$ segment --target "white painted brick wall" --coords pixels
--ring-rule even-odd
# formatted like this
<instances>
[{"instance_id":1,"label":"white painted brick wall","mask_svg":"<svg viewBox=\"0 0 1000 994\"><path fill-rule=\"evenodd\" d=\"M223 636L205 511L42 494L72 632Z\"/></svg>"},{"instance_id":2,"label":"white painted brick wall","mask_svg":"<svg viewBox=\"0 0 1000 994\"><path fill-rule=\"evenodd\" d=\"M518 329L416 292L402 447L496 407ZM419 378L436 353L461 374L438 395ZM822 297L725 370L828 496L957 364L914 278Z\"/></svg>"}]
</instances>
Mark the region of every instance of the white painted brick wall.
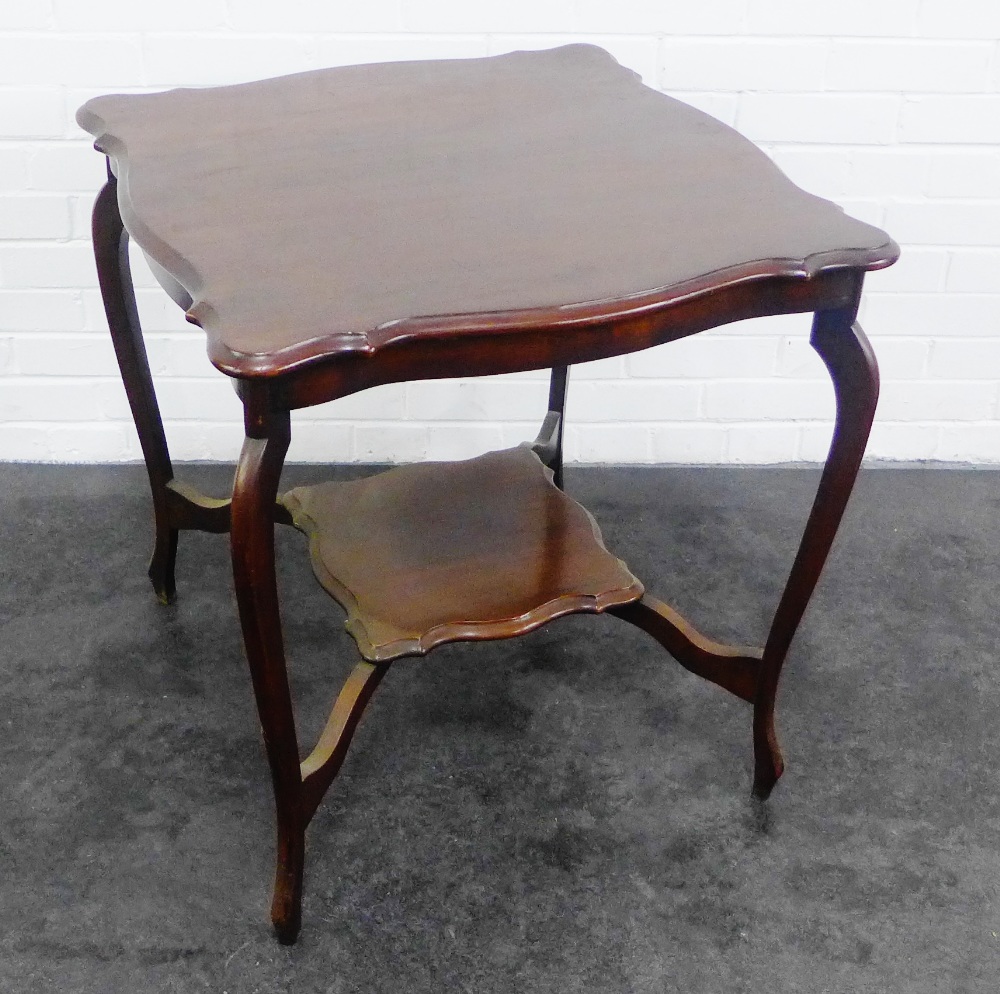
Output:
<instances>
[{"instance_id":1,"label":"white painted brick wall","mask_svg":"<svg viewBox=\"0 0 1000 994\"><path fill-rule=\"evenodd\" d=\"M253 0L15 0L0 4L0 459L74 461L139 459L140 454L107 335L89 240L89 212L105 167L72 120L77 105L99 93L230 82L330 65L397 59L462 58L583 40L602 45L653 85L729 123L763 146L796 183L887 229L904 247L898 266L870 276L862 317L883 366L883 398L869 453L877 459L1000 462L1000 2L991 0L839 0L834 4L806 4L798 0L487 0L367 0L363 3ZM808 317L801 315L735 324L648 353L579 366L571 378L566 445L570 460L597 462L767 463L824 458L834 401L824 368L807 344ZM464 456L533 436L546 401L544 372L465 382L417 383L379 388L295 416L292 460L397 461ZM242 439L239 404L228 382L207 365L202 338L158 288L140 258L134 261L140 311L171 443L178 459L232 459Z\"/></svg>"}]
</instances>

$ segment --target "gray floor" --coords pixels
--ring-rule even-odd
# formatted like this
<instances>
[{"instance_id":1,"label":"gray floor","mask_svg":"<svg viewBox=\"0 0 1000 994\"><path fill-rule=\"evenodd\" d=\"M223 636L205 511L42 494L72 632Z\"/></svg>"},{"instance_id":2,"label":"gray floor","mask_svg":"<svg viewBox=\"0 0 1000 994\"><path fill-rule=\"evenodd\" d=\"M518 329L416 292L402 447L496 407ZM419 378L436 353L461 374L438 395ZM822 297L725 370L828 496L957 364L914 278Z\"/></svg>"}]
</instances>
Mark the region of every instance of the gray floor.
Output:
<instances>
[{"instance_id":1,"label":"gray floor","mask_svg":"<svg viewBox=\"0 0 1000 994\"><path fill-rule=\"evenodd\" d=\"M266 923L274 839L270 791L242 655L224 536L182 535L176 606L158 607L145 580L149 513L142 469L1 466L0 473L0 645L4 695L0 824L0 991L444 992L995 992L1000 984L1000 789L996 766L1000 750L1000 475L942 470L866 470L826 573L792 650L778 704L788 772L764 808L749 802L749 709L679 668L646 636L611 618L574 617L513 642L442 647L426 660L397 663L370 707L347 763L310 830L303 932L296 948L277 946ZM567 487L596 513L610 546L657 592L715 637L761 641L816 482L812 470L570 470ZM315 735L354 656L338 610L313 583L297 533L281 530L283 606L304 739ZM222 467L191 467L194 479L224 487ZM321 475L293 467L289 483Z\"/></svg>"}]
</instances>

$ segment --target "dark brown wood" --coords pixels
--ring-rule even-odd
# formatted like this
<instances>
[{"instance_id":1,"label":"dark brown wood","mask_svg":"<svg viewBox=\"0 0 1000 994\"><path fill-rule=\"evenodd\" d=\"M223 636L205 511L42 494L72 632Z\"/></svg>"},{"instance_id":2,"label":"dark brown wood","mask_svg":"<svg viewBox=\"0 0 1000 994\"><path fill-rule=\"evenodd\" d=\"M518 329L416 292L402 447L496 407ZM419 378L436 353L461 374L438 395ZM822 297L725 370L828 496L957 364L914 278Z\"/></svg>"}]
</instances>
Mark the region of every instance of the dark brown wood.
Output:
<instances>
[{"instance_id":1,"label":"dark brown wood","mask_svg":"<svg viewBox=\"0 0 1000 994\"><path fill-rule=\"evenodd\" d=\"M774 728L774 706L780 672L789 647L824 566L856 479L875 414L879 390L878 367L871 346L855 319L860 298L861 276L855 306L816 314L810 341L829 369L836 395L836 420L830 451L794 563L775 615L764 650L754 706L754 740L755 758L754 795L767 798L785 767Z\"/></svg>"},{"instance_id":2,"label":"dark brown wood","mask_svg":"<svg viewBox=\"0 0 1000 994\"><path fill-rule=\"evenodd\" d=\"M547 413L532 448L546 466L552 470L554 485L563 490L563 442L565 422L565 411L569 366L557 366L552 369L551 374Z\"/></svg>"},{"instance_id":3,"label":"dark brown wood","mask_svg":"<svg viewBox=\"0 0 1000 994\"><path fill-rule=\"evenodd\" d=\"M117 359L146 464L153 504L156 529L154 550L149 567L149 575L158 598L166 604L176 596L175 567L179 530L194 529L218 533L229 531L229 500L211 498L199 493L195 488L175 479L136 306L128 253L130 235L123 225L118 207L116 178L109 173L109 180L96 199L92 216L92 234L99 280L106 314Z\"/></svg>"},{"instance_id":4,"label":"dark brown wood","mask_svg":"<svg viewBox=\"0 0 1000 994\"><path fill-rule=\"evenodd\" d=\"M528 632L560 616L578 612L597 613L638 599L644 591L640 582L605 548L592 515L553 485L552 474L527 445L461 462L429 463L401 467L361 480L299 488L282 497L296 525L309 536L314 571L324 587L348 612L347 627L366 660L382 662L408 655L422 655L449 641L507 638Z\"/></svg>"},{"instance_id":5,"label":"dark brown wood","mask_svg":"<svg viewBox=\"0 0 1000 994\"><path fill-rule=\"evenodd\" d=\"M265 427L255 426L262 437L247 435L237 468L231 507L231 545L234 579L245 646L267 755L271 771L277 817L277 860L271 916L279 941L294 942L300 926L305 822L300 802L301 776L294 717L286 669L274 564L274 509L282 464L291 437L288 414L273 416Z\"/></svg>"},{"instance_id":6,"label":"dark brown wood","mask_svg":"<svg viewBox=\"0 0 1000 994\"><path fill-rule=\"evenodd\" d=\"M545 52L520 52L484 59L343 67L242 85L91 99L78 113L78 120L110 157L119 178L122 216L142 249L193 298L187 317L207 331L212 362L236 377L273 377L349 354L370 354L407 340L548 328L565 321L611 322L730 285L773 276L805 280L830 267L876 268L892 262L898 251L887 235L794 186L759 149L713 118L647 87L599 48L574 45Z\"/></svg>"},{"instance_id":7,"label":"dark brown wood","mask_svg":"<svg viewBox=\"0 0 1000 994\"><path fill-rule=\"evenodd\" d=\"M274 522L286 512L275 500L284 458L290 439L290 422L287 413L270 419L266 425L252 423L259 437L247 436L238 464L231 506L231 545L235 586L247 656L274 790L277 826L276 867L270 919L280 942L293 944L300 930L305 830L326 790L339 771L363 710L388 667L360 664L349 677L335 703L329 721L311 755L301 762L285 659L274 564Z\"/></svg>"},{"instance_id":8,"label":"dark brown wood","mask_svg":"<svg viewBox=\"0 0 1000 994\"><path fill-rule=\"evenodd\" d=\"M757 690L762 650L750 647L727 645L713 641L702 634L676 611L647 593L637 602L611 609L611 613L649 633L685 668L750 703L754 702Z\"/></svg>"},{"instance_id":9,"label":"dark brown wood","mask_svg":"<svg viewBox=\"0 0 1000 994\"><path fill-rule=\"evenodd\" d=\"M393 658L458 638L509 637L571 611L611 611L648 632L687 668L754 705L755 794L766 797L783 770L774 729L774 703L781 666L826 558L860 463L878 392L875 362L855 318L864 271L890 265L899 252L889 236L793 186L759 150L713 119L648 88L605 53L586 45L473 60L339 68L239 86L91 99L77 116L108 157L111 176L94 209L94 240L106 310L150 476L158 531L151 575L159 595L171 598L178 529L229 530L240 618L275 792L279 847L271 918L281 941L293 942L300 924L305 828L342 764L361 713ZM817 311L812 340L833 375L838 407L833 446L764 651L713 643L655 598L604 547L592 518L560 491L567 369L573 363L630 353L739 319L800 311ZM379 383L552 368L548 413L534 445L460 464L403 468L368 481L305 488L275 501L290 430L289 411L336 399ZM231 501L208 498L174 479L133 303L125 227L145 253L158 280L207 336L210 359L237 382L247 432ZM350 613L349 627L368 658L349 676L315 750L301 764L285 663L274 566L273 525L292 521L309 534L316 574Z\"/></svg>"},{"instance_id":10,"label":"dark brown wood","mask_svg":"<svg viewBox=\"0 0 1000 994\"><path fill-rule=\"evenodd\" d=\"M302 784L301 808L303 820L307 823L316 811L327 789L340 770L363 711L388 669L388 665L377 665L366 661L357 664L345 683L337 698L328 721L314 749L300 765Z\"/></svg>"},{"instance_id":11,"label":"dark brown wood","mask_svg":"<svg viewBox=\"0 0 1000 994\"><path fill-rule=\"evenodd\" d=\"M857 285L853 270L833 268L808 279L777 277L727 284L662 305L599 320L575 319L558 310L546 314L553 324L507 329L504 315L493 315L494 331L480 331L456 323L453 336L416 334L393 342L373 353L351 353L340 356L336 362L298 367L276 381L272 397L278 409L294 409L315 405L380 384L440 377L445 369L453 377L467 377L561 366L626 354L680 339L729 322L777 314L833 309L850 304ZM256 380L236 380L241 395Z\"/></svg>"},{"instance_id":12,"label":"dark brown wood","mask_svg":"<svg viewBox=\"0 0 1000 994\"><path fill-rule=\"evenodd\" d=\"M123 225L118 207L116 179L109 174L109 179L96 198L92 216L92 235L99 281L109 327L121 374L143 453L149 479L155 519L155 544L148 571L156 595L165 604L175 597L175 566L178 536L177 527L171 522L170 503L167 487L174 476L137 311L128 255L129 235Z\"/></svg>"},{"instance_id":13,"label":"dark brown wood","mask_svg":"<svg viewBox=\"0 0 1000 994\"><path fill-rule=\"evenodd\" d=\"M214 533L227 533L230 529L230 499L211 498L199 492L196 488L177 480L171 480L166 485L169 516L172 527L177 530L193 529Z\"/></svg>"},{"instance_id":14,"label":"dark brown wood","mask_svg":"<svg viewBox=\"0 0 1000 994\"><path fill-rule=\"evenodd\" d=\"M167 484L167 501L171 526L179 531L184 530L197 530L212 533L223 534L230 532L230 518L231 498L213 498L201 493L198 489L182 481L174 479ZM292 525L291 517L280 501L274 507L274 519L276 523Z\"/></svg>"}]
</instances>

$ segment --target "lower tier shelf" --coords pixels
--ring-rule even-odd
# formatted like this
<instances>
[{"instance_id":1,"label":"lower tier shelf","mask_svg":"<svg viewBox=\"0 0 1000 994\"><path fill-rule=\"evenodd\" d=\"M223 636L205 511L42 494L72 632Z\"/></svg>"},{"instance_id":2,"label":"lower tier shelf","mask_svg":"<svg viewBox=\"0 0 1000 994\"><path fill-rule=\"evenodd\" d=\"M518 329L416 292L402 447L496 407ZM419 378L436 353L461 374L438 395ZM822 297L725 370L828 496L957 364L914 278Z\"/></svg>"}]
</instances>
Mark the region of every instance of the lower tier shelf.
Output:
<instances>
[{"instance_id":1,"label":"lower tier shelf","mask_svg":"<svg viewBox=\"0 0 1000 994\"><path fill-rule=\"evenodd\" d=\"M347 626L365 659L382 663L405 655L421 655L448 641L514 637L560 616L580 612L598 613L640 600L645 590L622 562L607 551L592 515L553 484L552 475L528 445L460 462L428 463L396 468L363 480L292 489L281 498L296 527L308 535L314 571L321 584L348 612Z\"/></svg>"}]
</instances>

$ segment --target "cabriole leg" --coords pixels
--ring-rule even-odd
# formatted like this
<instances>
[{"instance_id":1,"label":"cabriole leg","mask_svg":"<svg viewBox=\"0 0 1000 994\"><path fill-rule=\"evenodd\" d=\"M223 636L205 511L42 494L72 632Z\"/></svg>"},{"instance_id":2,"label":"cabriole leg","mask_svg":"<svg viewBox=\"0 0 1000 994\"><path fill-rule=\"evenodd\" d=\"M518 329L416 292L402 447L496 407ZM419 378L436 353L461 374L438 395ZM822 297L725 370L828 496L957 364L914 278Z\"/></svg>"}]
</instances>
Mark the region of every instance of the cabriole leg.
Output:
<instances>
[{"instance_id":1,"label":"cabriole leg","mask_svg":"<svg viewBox=\"0 0 1000 994\"><path fill-rule=\"evenodd\" d=\"M866 336L855 320L857 304L849 307L816 313L810 341L830 371L836 398L836 421L830 450L806 527L764 649L754 703L753 723L755 764L753 794L766 799L783 771L783 762L774 727L774 703L780 671L791 642L823 568L858 473L873 420L878 397L879 381L876 361Z\"/></svg>"},{"instance_id":2,"label":"cabriole leg","mask_svg":"<svg viewBox=\"0 0 1000 994\"><path fill-rule=\"evenodd\" d=\"M286 668L275 572L274 539L275 503L281 470L290 439L290 420L287 412L267 416L251 430L250 423L237 468L231 506L231 546L235 586L246 651L273 785L277 818L277 859L271 915L277 937L284 943L294 942L300 926L305 824L301 803L302 787L296 731Z\"/></svg>"},{"instance_id":3,"label":"cabriole leg","mask_svg":"<svg viewBox=\"0 0 1000 994\"><path fill-rule=\"evenodd\" d=\"M109 180L97 196L92 217L92 232L98 275L111 336L148 472L155 516L156 538L148 573L158 598L165 603L172 601L175 594L174 572L178 533L171 523L168 502L167 485L174 477L137 312L128 256L129 238L121 220L117 199L117 181L109 174Z\"/></svg>"}]
</instances>

